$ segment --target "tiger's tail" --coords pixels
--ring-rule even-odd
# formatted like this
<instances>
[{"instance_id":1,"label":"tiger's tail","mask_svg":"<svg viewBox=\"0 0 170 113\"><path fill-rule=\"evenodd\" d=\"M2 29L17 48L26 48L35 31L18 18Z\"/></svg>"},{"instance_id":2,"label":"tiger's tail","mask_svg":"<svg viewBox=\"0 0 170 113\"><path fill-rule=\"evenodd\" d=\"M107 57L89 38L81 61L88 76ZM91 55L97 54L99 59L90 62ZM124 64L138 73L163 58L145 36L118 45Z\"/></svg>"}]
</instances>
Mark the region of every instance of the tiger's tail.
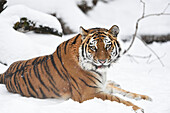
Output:
<instances>
[{"instance_id":1,"label":"tiger's tail","mask_svg":"<svg viewBox=\"0 0 170 113\"><path fill-rule=\"evenodd\" d=\"M0 84L5 84L5 81L4 74L0 74Z\"/></svg>"}]
</instances>

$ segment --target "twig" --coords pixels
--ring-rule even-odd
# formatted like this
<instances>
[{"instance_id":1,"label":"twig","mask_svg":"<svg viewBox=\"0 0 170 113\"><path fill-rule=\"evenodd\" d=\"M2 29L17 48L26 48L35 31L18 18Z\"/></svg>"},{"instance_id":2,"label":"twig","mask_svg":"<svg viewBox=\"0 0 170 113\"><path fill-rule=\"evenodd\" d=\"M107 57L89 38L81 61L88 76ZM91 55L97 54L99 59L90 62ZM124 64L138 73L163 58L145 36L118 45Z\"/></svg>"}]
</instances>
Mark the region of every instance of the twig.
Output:
<instances>
[{"instance_id":1,"label":"twig","mask_svg":"<svg viewBox=\"0 0 170 113\"><path fill-rule=\"evenodd\" d=\"M145 2L144 2L141 0L140 1L143 5L143 10L142 17L144 17L145 13Z\"/></svg>"},{"instance_id":2,"label":"twig","mask_svg":"<svg viewBox=\"0 0 170 113\"><path fill-rule=\"evenodd\" d=\"M142 16L138 19L137 19L135 28L135 32L132 38L132 40L129 46L126 50L124 50L123 54L126 54L132 46L134 42L135 38L137 35L139 22L143 19L148 17L155 16L168 15L170 15L170 13L165 13L168 8L170 5L170 3L168 3L168 4L162 12L160 13L151 14L145 15L145 2L144 2L141 0L140 1L143 5L143 11Z\"/></svg>"},{"instance_id":3,"label":"twig","mask_svg":"<svg viewBox=\"0 0 170 113\"><path fill-rule=\"evenodd\" d=\"M153 60L152 60L149 62L148 63L150 64L155 61L157 60L157 58ZM164 57L166 54L163 55L159 57L160 59Z\"/></svg>"},{"instance_id":4,"label":"twig","mask_svg":"<svg viewBox=\"0 0 170 113\"><path fill-rule=\"evenodd\" d=\"M141 56L135 55L127 54L127 56L132 57L134 57L144 59L150 58L152 55L150 54L147 56Z\"/></svg>"},{"instance_id":5,"label":"twig","mask_svg":"<svg viewBox=\"0 0 170 113\"><path fill-rule=\"evenodd\" d=\"M2 64L6 66L7 66L7 64L0 61L0 64Z\"/></svg>"},{"instance_id":6,"label":"twig","mask_svg":"<svg viewBox=\"0 0 170 113\"><path fill-rule=\"evenodd\" d=\"M154 50L149 47L146 43L147 42L145 42L140 38L138 36L138 40L139 38L147 48L155 55L163 67L165 66L163 62L162 62L160 58Z\"/></svg>"},{"instance_id":7,"label":"twig","mask_svg":"<svg viewBox=\"0 0 170 113\"><path fill-rule=\"evenodd\" d=\"M136 59L135 58L145 59L149 59L146 61L148 62L152 55L150 54L147 56L141 56L128 54L126 56L130 57L132 59L137 63L138 63Z\"/></svg>"}]
</instances>

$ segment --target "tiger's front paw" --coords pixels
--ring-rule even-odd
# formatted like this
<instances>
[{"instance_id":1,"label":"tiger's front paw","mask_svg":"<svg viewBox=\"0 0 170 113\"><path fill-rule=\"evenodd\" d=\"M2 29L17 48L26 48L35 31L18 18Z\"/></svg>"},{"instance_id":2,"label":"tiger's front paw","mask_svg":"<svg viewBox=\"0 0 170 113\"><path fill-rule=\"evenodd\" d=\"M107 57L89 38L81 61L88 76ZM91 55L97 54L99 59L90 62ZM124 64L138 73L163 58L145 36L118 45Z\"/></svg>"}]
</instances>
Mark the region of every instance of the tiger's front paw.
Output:
<instances>
[{"instance_id":1,"label":"tiger's front paw","mask_svg":"<svg viewBox=\"0 0 170 113\"><path fill-rule=\"evenodd\" d=\"M143 95L132 93L127 93L125 96L132 99L138 100L142 100L143 98L143 100L152 101L152 100L149 96L145 95Z\"/></svg>"},{"instance_id":2,"label":"tiger's front paw","mask_svg":"<svg viewBox=\"0 0 170 113\"><path fill-rule=\"evenodd\" d=\"M152 101L152 98L148 97L150 96L145 95L141 95L141 96L143 100Z\"/></svg>"}]
</instances>

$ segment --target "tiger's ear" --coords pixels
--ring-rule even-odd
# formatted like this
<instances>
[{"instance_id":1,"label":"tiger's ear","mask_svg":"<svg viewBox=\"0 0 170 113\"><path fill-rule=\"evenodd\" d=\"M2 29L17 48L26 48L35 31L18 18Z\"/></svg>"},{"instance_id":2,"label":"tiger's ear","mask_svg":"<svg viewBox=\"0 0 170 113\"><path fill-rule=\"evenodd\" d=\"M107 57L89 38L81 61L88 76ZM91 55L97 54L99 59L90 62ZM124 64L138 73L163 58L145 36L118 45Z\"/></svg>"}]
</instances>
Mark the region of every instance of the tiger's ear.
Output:
<instances>
[{"instance_id":1,"label":"tiger's ear","mask_svg":"<svg viewBox=\"0 0 170 113\"><path fill-rule=\"evenodd\" d=\"M117 36L119 32L119 27L117 25L113 25L109 30L108 32L111 33L114 37L118 37Z\"/></svg>"},{"instance_id":2,"label":"tiger's ear","mask_svg":"<svg viewBox=\"0 0 170 113\"><path fill-rule=\"evenodd\" d=\"M86 30L81 26L80 25L79 32L82 36L82 40L84 40L88 33L88 31Z\"/></svg>"}]
</instances>

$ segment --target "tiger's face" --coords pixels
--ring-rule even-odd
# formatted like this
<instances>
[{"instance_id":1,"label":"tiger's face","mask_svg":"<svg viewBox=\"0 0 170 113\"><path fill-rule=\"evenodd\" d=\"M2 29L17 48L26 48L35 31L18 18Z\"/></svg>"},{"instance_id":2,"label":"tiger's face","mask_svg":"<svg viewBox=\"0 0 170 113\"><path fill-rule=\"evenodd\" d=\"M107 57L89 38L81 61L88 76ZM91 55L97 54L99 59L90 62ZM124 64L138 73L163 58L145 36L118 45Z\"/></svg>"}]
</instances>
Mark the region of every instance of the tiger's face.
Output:
<instances>
[{"instance_id":1,"label":"tiger's face","mask_svg":"<svg viewBox=\"0 0 170 113\"><path fill-rule=\"evenodd\" d=\"M79 61L82 68L86 70L95 70L104 69L110 67L111 64L117 60L120 55L120 53L121 49L118 41L117 40L117 36L119 32L119 30L118 26L114 25L109 30L101 28L95 28L87 30L83 29L85 28L80 27L80 33L82 36L82 43L79 49Z\"/></svg>"}]
</instances>

